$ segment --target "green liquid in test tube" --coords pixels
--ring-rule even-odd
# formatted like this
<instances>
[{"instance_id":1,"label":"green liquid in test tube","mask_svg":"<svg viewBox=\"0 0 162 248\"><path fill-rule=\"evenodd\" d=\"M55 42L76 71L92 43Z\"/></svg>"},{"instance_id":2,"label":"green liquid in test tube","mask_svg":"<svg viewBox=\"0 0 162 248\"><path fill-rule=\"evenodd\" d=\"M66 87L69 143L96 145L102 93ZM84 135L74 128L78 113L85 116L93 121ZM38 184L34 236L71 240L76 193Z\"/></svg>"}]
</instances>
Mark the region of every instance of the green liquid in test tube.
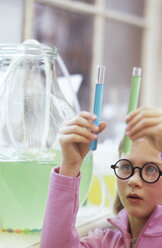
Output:
<instances>
[{"instance_id":1,"label":"green liquid in test tube","mask_svg":"<svg viewBox=\"0 0 162 248\"><path fill-rule=\"evenodd\" d=\"M131 89L129 103L128 109L128 113L136 109L138 104L139 95L140 89L141 78L142 70L143 69L139 68L134 67L132 72L132 76ZM131 143L132 143L130 139L127 135L125 135L123 145L123 153L125 154L129 154L131 149Z\"/></svg>"}]
</instances>

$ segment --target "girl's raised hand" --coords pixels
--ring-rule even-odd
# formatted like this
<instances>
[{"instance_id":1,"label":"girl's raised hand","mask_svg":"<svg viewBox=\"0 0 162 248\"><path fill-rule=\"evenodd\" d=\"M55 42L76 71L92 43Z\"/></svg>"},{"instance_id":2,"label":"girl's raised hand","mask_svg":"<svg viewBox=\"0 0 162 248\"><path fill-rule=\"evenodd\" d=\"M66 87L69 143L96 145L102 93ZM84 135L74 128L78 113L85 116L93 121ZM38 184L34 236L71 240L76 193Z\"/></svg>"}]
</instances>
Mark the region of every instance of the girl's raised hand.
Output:
<instances>
[{"instance_id":1,"label":"girl's raised hand","mask_svg":"<svg viewBox=\"0 0 162 248\"><path fill-rule=\"evenodd\" d=\"M160 151L162 151L162 109L160 108L153 108L141 107L134 111L133 111L127 116L126 121L127 124L126 133L132 140L135 140L140 138L147 137L150 142Z\"/></svg>"},{"instance_id":2,"label":"girl's raised hand","mask_svg":"<svg viewBox=\"0 0 162 248\"><path fill-rule=\"evenodd\" d=\"M97 118L97 116L92 113L86 112L87 111L83 111L71 120L65 123L61 129L60 130L60 136L59 140L61 145L62 155L63 156L60 168L60 174L64 174L65 175L74 177L78 176L82 162L89 150L89 145L91 141L96 139L97 138L97 134L95 133L99 133L104 130L106 126L106 122L101 122L100 126L99 127L93 123Z\"/></svg>"}]
</instances>

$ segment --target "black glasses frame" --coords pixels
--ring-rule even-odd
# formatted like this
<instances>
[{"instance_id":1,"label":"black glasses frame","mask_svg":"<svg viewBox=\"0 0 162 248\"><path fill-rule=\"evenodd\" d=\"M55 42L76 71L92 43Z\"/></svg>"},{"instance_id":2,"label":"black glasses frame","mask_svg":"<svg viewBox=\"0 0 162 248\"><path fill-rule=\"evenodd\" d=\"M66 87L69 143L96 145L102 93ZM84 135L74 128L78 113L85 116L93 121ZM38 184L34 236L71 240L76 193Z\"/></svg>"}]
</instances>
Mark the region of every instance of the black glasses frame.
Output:
<instances>
[{"instance_id":1,"label":"black glasses frame","mask_svg":"<svg viewBox=\"0 0 162 248\"><path fill-rule=\"evenodd\" d=\"M111 165L111 167L114 171L115 175L120 179L122 180L126 180L131 177L134 173L135 169L139 169L139 174L142 180L147 183L151 184L157 182L159 179L161 175L162 177L162 172L157 164L153 162L148 162L143 164L142 167L135 166L135 168L133 165L131 161L127 159L122 159L118 160L114 165ZM142 171L145 166L149 164L150 164L150 163L155 165L157 168L159 172L159 176L158 177L155 181L151 182L146 181L143 177L142 175ZM130 164L132 168L132 172L131 173L128 177L124 178L119 177L116 172L117 164L121 161L126 161L130 163L128 164Z\"/></svg>"}]
</instances>

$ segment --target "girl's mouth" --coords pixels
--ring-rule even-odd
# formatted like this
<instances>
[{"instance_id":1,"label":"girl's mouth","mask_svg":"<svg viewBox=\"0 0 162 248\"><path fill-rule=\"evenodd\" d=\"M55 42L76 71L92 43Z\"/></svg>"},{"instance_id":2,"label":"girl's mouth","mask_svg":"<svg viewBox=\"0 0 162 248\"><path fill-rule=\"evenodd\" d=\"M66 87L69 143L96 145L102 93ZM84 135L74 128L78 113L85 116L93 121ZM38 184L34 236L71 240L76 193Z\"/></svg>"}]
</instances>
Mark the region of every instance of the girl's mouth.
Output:
<instances>
[{"instance_id":1,"label":"girl's mouth","mask_svg":"<svg viewBox=\"0 0 162 248\"><path fill-rule=\"evenodd\" d=\"M129 194L127 197L128 201L132 203L137 203L143 199L138 195L136 194Z\"/></svg>"}]
</instances>

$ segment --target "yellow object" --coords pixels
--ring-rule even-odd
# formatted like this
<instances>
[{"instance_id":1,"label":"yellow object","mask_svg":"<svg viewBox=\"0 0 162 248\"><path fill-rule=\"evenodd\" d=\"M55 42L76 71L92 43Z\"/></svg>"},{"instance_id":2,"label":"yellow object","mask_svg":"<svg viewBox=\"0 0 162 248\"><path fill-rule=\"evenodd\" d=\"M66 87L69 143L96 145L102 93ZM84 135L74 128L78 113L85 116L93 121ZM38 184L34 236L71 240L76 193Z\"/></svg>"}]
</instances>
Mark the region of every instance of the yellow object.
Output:
<instances>
[{"instance_id":1,"label":"yellow object","mask_svg":"<svg viewBox=\"0 0 162 248\"><path fill-rule=\"evenodd\" d=\"M95 205L100 205L102 200L101 184L97 176L95 174L93 177L92 183L88 196L88 202ZM103 175L103 178L105 183L107 187L107 189L112 197L113 199L115 195L115 175ZM107 195L106 198L105 204L106 206L110 205Z\"/></svg>"}]
</instances>

